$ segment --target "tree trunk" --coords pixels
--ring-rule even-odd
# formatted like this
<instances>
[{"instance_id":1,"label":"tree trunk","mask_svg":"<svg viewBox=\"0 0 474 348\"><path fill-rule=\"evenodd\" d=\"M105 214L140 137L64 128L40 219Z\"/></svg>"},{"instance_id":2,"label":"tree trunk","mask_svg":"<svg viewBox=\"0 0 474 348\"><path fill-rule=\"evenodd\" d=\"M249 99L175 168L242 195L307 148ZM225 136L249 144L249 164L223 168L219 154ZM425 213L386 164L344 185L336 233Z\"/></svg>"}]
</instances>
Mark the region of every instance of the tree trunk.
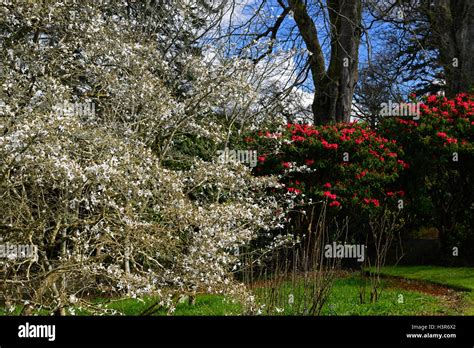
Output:
<instances>
[{"instance_id":1,"label":"tree trunk","mask_svg":"<svg viewBox=\"0 0 474 348\"><path fill-rule=\"evenodd\" d=\"M352 108L352 99L357 81L358 77L358 53L361 35L360 25L361 21L361 2L356 0L348 1L342 1L332 0L328 2L329 17L331 24L331 58L327 73L323 80L318 82L320 87L315 96L313 104L313 111L316 123L339 122L349 122Z\"/></svg>"},{"instance_id":2,"label":"tree trunk","mask_svg":"<svg viewBox=\"0 0 474 348\"><path fill-rule=\"evenodd\" d=\"M353 95L358 76L358 52L361 34L360 26L361 22L361 0L327 0L327 6L331 30L331 53L329 65L326 72L324 56L319 42L317 30L302 0L289 0L289 4L302 37L310 54L309 63L314 84L315 92L312 108L314 116L314 122L318 124L332 122L350 122Z\"/></svg>"},{"instance_id":3,"label":"tree trunk","mask_svg":"<svg viewBox=\"0 0 474 348\"><path fill-rule=\"evenodd\" d=\"M434 40L439 50L439 60L444 69L446 83L445 92L447 97L451 97L460 92L467 92L474 87L474 3L470 0L437 0L429 13L430 24L434 35Z\"/></svg>"}]
</instances>

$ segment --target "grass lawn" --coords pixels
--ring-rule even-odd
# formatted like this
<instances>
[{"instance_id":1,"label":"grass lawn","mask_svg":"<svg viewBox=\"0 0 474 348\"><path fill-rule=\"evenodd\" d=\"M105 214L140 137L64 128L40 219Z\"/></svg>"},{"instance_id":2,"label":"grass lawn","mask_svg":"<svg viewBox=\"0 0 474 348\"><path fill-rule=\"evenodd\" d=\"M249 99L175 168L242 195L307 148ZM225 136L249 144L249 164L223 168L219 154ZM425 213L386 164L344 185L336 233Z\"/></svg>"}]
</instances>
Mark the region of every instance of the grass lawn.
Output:
<instances>
[{"instance_id":1,"label":"grass lawn","mask_svg":"<svg viewBox=\"0 0 474 348\"><path fill-rule=\"evenodd\" d=\"M466 303L466 308L463 314L470 315L474 315L474 268L462 267L448 267L426 266L398 266L394 267L384 267L381 274L390 276L401 277L408 279L418 280L443 285L457 289L466 291L465 297Z\"/></svg>"},{"instance_id":2,"label":"grass lawn","mask_svg":"<svg viewBox=\"0 0 474 348\"><path fill-rule=\"evenodd\" d=\"M239 315L243 312L241 305L230 300L220 295L197 295L194 305L189 305L187 302L178 304L173 315L184 316L212 316ZM92 302L97 303L103 303L106 308L117 311L119 315L123 315L136 316L140 315L153 304L154 300L152 297L146 297L142 299L130 298L111 300L98 298ZM92 315L89 311L81 309L75 309L75 315L82 316ZM157 311L154 315L167 315L166 310L162 309ZM15 311L9 315L18 315L20 311L20 306ZM40 311L36 314L43 315L48 315L47 311ZM7 315L5 309L0 309L0 315Z\"/></svg>"},{"instance_id":3,"label":"grass lawn","mask_svg":"<svg viewBox=\"0 0 474 348\"><path fill-rule=\"evenodd\" d=\"M402 289L394 288L392 284L382 280L382 289L380 299L375 303L370 303L360 304L359 297L359 291L361 278L338 279L328 300L323 309L322 315L455 315L456 313L451 307L435 296L414 291ZM370 287L366 291L370 293Z\"/></svg>"},{"instance_id":4,"label":"grass lawn","mask_svg":"<svg viewBox=\"0 0 474 348\"><path fill-rule=\"evenodd\" d=\"M384 267L381 273L385 275L401 277L408 279L420 280L442 285L444 285L467 291L474 291L474 268L460 267L451 267L423 266L393 266L391 267Z\"/></svg>"},{"instance_id":5,"label":"grass lawn","mask_svg":"<svg viewBox=\"0 0 474 348\"><path fill-rule=\"evenodd\" d=\"M359 304L359 289L362 281L357 272L352 275L336 280L329 298L322 311L321 315L453 315L457 314L452 308L437 297L415 291L393 288L392 283L384 280L382 283L384 287L379 301L373 304L369 303ZM178 316L194 316L209 315L213 316L242 315L242 306L220 295L197 295L195 305L189 305L187 301L178 304L173 315ZM109 302L107 307L125 315L135 316L140 314L153 303L153 299L149 297L142 299L122 299ZM286 300L292 292L297 304L298 288L291 288L288 283L282 286L280 294L285 300L284 311L278 314L274 312L270 315L293 315L297 314L292 306ZM166 309L156 311L153 315L167 315ZM86 311L76 311L76 315L89 315ZM256 290L256 297L262 296L262 292ZM403 303L398 302L402 294ZM98 303L104 301L98 299ZM264 311L262 315L268 315Z\"/></svg>"},{"instance_id":6,"label":"grass lawn","mask_svg":"<svg viewBox=\"0 0 474 348\"><path fill-rule=\"evenodd\" d=\"M447 315L454 315L459 314L450 304L436 296L420 292L395 287L396 282L383 279L381 297L376 303L368 303L360 304L359 297L359 289L362 283L359 273L354 273L336 280L329 298L322 311L321 315ZM176 310L172 315L183 316L217 315L242 315L242 307L220 295L197 295L195 304L191 305L186 302L178 304ZM113 301L107 307L114 309L125 315L140 315L154 300L150 298L143 299L125 299ZM295 298L295 303L298 303L298 292L302 293L301 289L291 287L288 282L282 286L281 297L285 299L284 311L277 315L296 315L295 309L286 300L291 293ZM166 310L159 310L153 315L167 315ZM257 299L263 295L257 289L256 294ZM272 315L278 314L273 311ZM371 292L368 287L366 291Z\"/></svg>"},{"instance_id":7,"label":"grass lawn","mask_svg":"<svg viewBox=\"0 0 474 348\"><path fill-rule=\"evenodd\" d=\"M182 316L212 316L239 315L242 311L241 305L220 295L197 295L195 303L191 305L186 302L178 304L173 315ZM148 307L153 303L153 299L147 298L143 300L131 299L126 299L115 301L109 305L108 308L114 309L126 315L139 315ZM165 309L156 312L154 315L168 315Z\"/></svg>"},{"instance_id":8,"label":"grass lawn","mask_svg":"<svg viewBox=\"0 0 474 348\"><path fill-rule=\"evenodd\" d=\"M393 286L393 282L382 280L382 287L381 296L376 303L370 303L367 298L366 303L361 304L359 298L359 290L363 281L357 272L350 276L338 279L335 282L328 300L323 307L321 315L350 315L354 316L363 315L457 315L456 311L449 305L436 296L415 291L400 289ZM294 288L287 287L281 297L289 298L291 292L295 298L295 303L298 303L297 298L302 291ZM284 311L279 315L292 315L296 314L291 305L285 304ZM368 284L366 290L366 298L371 291Z\"/></svg>"},{"instance_id":9,"label":"grass lawn","mask_svg":"<svg viewBox=\"0 0 474 348\"><path fill-rule=\"evenodd\" d=\"M375 304L369 302L361 304L359 300L359 290L363 281L358 272L349 274L336 279L330 295L322 310L321 315L474 315L474 268L451 268L424 266L414 266L412 267L385 267L381 274L398 278L385 278L382 280L381 297ZM243 311L242 306L220 295L197 295L195 304L191 305L186 301L178 304L173 315L189 316L212 315L210 316L241 315ZM142 299L124 299L112 300L98 299L94 302L100 302L124 315L138 316L154 302L153 298L149 297ZM294 307L302 297L302 287L293 287L288 283L284 283L278 292L281 299L280 303L283 310L277 315L294 315L298 313ZM466 290L462 292L450 290L434 285L429 285L439 290L432 293L423 290L423 286L412 286L398 277L413 280L452 287ZM263 293L268 290L260 289L255 290L256 298L263 304ZM166 309L157 310L153 315L167 315ZM76 310L76 315L90 315L87 311ZM291 293L295 300L293 304L287 303ZM462 306L459 305L458 296L462 299ZM0 315L6 315L5 311L0 309ZM370 293L370 289L368 285L365 292ZM12 314L18 314L19 309ZM278 314L272 311L272 315ZM264 311L263 315L269 314ZM41 312L37 314L48 314Z\"/></svg>"}]
</instances>

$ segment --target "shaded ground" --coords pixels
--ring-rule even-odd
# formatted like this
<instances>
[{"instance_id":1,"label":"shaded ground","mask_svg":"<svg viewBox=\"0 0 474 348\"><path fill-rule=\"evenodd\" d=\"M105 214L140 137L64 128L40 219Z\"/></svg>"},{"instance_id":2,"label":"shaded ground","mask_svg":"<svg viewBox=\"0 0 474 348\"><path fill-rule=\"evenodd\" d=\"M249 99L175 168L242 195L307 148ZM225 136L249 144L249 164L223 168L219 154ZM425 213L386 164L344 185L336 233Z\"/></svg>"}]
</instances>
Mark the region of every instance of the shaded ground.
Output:
<instances>
[{"instance_id":1,"label":"shaded ground","mask_svg":"<svg viewBox=\"0 0 474 348\"><path fill-rule=\"evenodd\" d=\"M470 291L474 291L474 268L464 267L450 267L428 266L387 266L382 269L381 273L384 275L422 281L440 285L459 290Z\"/></svg>"},{"instance_id":2,"label":"shaded ground","mask_svg":"<svg viewBox=\"0 0 474 348\"><path fill-rule=\"evenodd\" d=\"M360 272L347 272L338 272L328 298L322 309L321 315L335 316L380 315L384 316L411 315L461 315L461 303L457 296L456 292L446 287L420 283L414 283L401 279L382 279L379 291L380 297L374 304L370 302L370 281L361 277ZM276 306L281 310L279 311L266 312L262 314L281 315L301 315L301 306L296 305L306 296L311 296L311 289L303 289L303 282L283 280L278 286L270 281L259 281L254 288L257 298L261 303L268 304L273 297L278 299ZM288 297L294 298L294 305L288 305ZM362 295L364 300L360 301ZM270 289L275 287L275 291ZM361 290L365 288L361 294Z\"/></svg>"},{"instance_id":3,"label":"shaded ground","mask_svg":"<svg viewBox=\"0 0 474 348\"><path fill-rule=\"evenodd\" d=\"M469 315L474 315L474 268L464 267L449 267L427 266L399 266L395 267L386 267L382 269L382 274L393 286L418 291L436 296L460 314Z\"/></svg>"},{"instance_id":4,"label":"shaded ground","mask_svg":"<svg viewBox=\"0 0 474 348\"><path fill-rule=\"evenodd\" d=\"M458 292L447 287L435 284L419 281L411 280L400 278L396 278L394 279L387 279L386 283L388 287L393 288L399 288L408 290L412 291L416 291L436 296L451 296Z\"/></svg>"},{"instance_id":5,"label":"shaded ground","mask_svg":"<svg viewBox=\"0 0 474 348\"><path fill-rule=\"evenodd\" d=\"M466 298L465 293L452 289L448 287L431 283L400 278L394 279L387 279L386 284L387 288L394 289L401 289L411 291L415 291L437 297L446 305L453 310L461 314L470 306Z\"/></svg>"}]
</instances>

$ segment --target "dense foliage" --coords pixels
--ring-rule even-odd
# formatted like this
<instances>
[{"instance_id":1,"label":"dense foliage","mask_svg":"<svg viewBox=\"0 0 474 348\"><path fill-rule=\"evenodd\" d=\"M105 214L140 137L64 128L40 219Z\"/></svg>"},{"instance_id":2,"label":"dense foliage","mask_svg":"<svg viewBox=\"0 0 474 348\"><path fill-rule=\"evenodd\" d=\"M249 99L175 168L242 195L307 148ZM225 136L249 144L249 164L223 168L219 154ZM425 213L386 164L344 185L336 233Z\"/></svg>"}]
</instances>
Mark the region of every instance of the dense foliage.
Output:
<instances>
[{"instance_id":1,"label":"dense foliage","mask_svg":"<svg viewBox=\"0 0 474 348\"><path fill-rule=\"evenodd\" d=\"M276 175L284 186L285 192L305 204L327 199L331 212L340 216L349 216L354 223L366 220L370 211L386 208L403 210L411 229L434 226L440 230L440 239L446 252L451 252L453 246L467 248L472 244L472 189L473 151L474 103L471 95L461 94L452 100L436 95L425 97L420 106L420 114L414 118L400 117L385 117L375 130L364 123L356 123L315 126L300 124L290 124L275 131L263 130L245 135L244 140L248 147L259 149L258 165L254 172L258 175Z\"/></svg>"},{"instance_id":2,"label":"dense foliage","mask_svg":"<svg viewBox=\"0 0 474 348\"><path fill-rule=\"evenodd\" d=\"M474 127L474 100L472 95L460 94L452 99L434 95L426 97L420 106L420 120L409 120L401 118L387 118L380 125L381 134L395 140L402 146L405 153L404 159L410 167L401 175L399 182L407 189L407 199L413 203L409 207L413 227L428 226L437 227L446 253L452 256L452 247L461 248L460 255L467 259L474 243L473 226L473 198L472 189L473 185Z\"/></svg>"},{"instance_id":3,"label":"dense foliage","mask_svg":"<svg viewBox=\"0 0 474 348\"><path fill-rule=\"evenodd\" d=\"M395 140L390 140L379 135L365 124L354 123L348 124L340 123L333 125L315 126L295 124L290 124L274 132L260 131L246 136L245 141L248 147L257 147L259 164L254 170L257 175L276 175L284 186L283 190L303 206L323 200L328 200L329 213L333 216L349 216L351 221L351 233L359 232L357 226L367 220L369 214L386 206L397 210L399 200L406 194L397 181L401 173L408 168L408 164L402 159L403 152Z\"/></svg>"}]
</instances>

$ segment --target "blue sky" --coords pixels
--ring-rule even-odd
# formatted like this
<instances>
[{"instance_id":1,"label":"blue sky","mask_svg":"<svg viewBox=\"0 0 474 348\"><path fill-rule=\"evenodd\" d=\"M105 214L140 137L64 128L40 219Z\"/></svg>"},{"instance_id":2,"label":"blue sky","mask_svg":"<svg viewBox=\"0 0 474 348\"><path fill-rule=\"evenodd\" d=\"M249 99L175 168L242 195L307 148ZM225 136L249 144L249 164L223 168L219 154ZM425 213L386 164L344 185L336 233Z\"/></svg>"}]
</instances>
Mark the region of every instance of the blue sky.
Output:
<instances>
[{"instance_id":1,"label":"blue sky","mask_svg":"<svg viewBox=\"0 0 474 348\"><path fill-rule=\"evenodd\" d=\"M361 41L359 51L359 67L361 68L367 64L367 61L386 49L384 34L396 30L387 23L377 22L370 29L368 37L364 32ZM283 10L276 0L271 0L264 2L264 6L260 7L263 2L260 0L242 0L235 3L237 4L233 13L233 23L242 22L249 19L255 12L258 7L261 14L268 16L267 24L272 25ZM316 1L312 2L308 0L308 3L313 4L308 7L311 14L316 25L320 42L324 52L327 64L330 57L330 43L328 37L327 13L319 8ZM287 16L283 22L278 32L277 43L274 47L274 51L283 50L289 50L293 47L293 43L285 40L290 37L296 39L297 46L305 48L304 42L299 37L297 29L295 28L296 24L291 16ZM301 67L306 60L305 54L299 54L294 56L292 63L297 67ZM243 40L241 35L235 35L232 40L238 49L247 44L249 40ZM310 75L308 79L301 88L308 91L313 91L313 86ZM373 19L369 13L364 10L363 17L363 22L366 24L370 23ZM415 83L413 82L402 86L408 92ZM255 32L261 32L269 27L262 26ZM235 32L238 34L246 34L243 30ZM370 58L369 55L369 47L370 49Z\"/></svg>"}]
</instances>

